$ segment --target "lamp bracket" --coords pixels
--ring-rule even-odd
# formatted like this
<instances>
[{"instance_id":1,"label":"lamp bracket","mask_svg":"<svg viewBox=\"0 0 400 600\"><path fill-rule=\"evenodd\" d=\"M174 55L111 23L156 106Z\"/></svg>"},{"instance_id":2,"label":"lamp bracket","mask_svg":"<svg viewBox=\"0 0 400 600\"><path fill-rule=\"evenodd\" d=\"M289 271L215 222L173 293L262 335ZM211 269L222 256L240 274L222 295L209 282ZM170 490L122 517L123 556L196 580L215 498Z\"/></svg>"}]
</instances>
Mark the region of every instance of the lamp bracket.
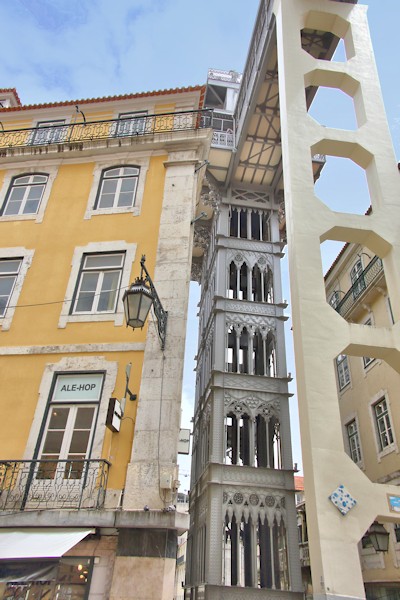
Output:
<instances>
[{"instance_id":1,"label":"lamp bracket","mask_svg":"<svg viewBox=\"0 0 400 600\"><path fill-rule=\"evenodd\" d=\"M143 254L140 261L141 267L141 271L140 278L143 279L143 273L145 274L144 281L149 284L149 286L154 298L153 305L154 313L156 317L157 321L157 326L158 334L160 341L162 351L165 349L166 333L167 324L168 312L164 310L150 275L146 268L145 263L146 258Z\"/></svg>"}]
</instances>

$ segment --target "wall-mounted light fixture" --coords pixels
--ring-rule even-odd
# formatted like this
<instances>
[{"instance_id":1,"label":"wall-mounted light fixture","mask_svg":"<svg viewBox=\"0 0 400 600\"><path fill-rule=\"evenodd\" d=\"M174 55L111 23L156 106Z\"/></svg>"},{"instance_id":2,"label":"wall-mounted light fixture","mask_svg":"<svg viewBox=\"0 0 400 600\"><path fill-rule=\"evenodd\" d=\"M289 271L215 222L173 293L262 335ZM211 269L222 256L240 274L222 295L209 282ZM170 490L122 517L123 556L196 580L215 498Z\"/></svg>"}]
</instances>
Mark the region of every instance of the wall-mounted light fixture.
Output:
<instances>
[{"instance_id":1,"label":"wall-mounted light fixture","mask_svg":"<svg viewBox=\"0 0 400 600\"><path fill-rule=\"evenodd\" d=\"M124 307L126 321L127 325L133 328L142 328L144 325L151 307L153 305L154 311L157 321L157 327L162 351L165 347L167 321L168 313L163 308L151 278L145 266L145 257L143 254L140 261L141 267L141 271L140 276L136 278L135 282L125 291L122 299Z\"/></svg>"},{"instance_id":2,"label":"wall-mounted light fixture","mask_svg":"<svg viewBox=\"0 0 400 600\"><path fill-rule=\"evenodd\" d=\"M389 533L381 523L374 521L367 531L365 535L368 536L376 552L387 552L389 544Z\"/></svg>"}]
</instances>

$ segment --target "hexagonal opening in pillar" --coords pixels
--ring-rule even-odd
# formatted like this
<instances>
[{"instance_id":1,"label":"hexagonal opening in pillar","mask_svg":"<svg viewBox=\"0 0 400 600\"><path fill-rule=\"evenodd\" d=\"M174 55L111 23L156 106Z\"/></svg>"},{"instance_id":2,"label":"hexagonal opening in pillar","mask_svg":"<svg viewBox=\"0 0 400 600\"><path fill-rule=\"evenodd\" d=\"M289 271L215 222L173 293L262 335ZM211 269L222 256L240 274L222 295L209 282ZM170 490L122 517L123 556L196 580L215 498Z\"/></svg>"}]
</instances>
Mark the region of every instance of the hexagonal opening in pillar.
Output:
<instances>
[{"instance_id":1,"label":"hexagonal opening in pillar","mask_svg":"<svg viewBox=\"0 0 400 600\"><path fill-rule=\"evenodd\" d=\"M314 58L321 60L346 61L355 55L350 23L341 17L333 13L315 11L311 11L306 15L305 25L301 32L301 41L303 50Z\"/></svg>"},{"instance_id":2,"label":"hexagonal opening in pillar","mask_svg":"<svg viewBox=\"0 0 400 600\"><path fill-rule=\"evenodd\" d=\"M340 89L318 86L320 87L308 86L305 90L308 110L308 114L319 123L326 127L347 130L356 130L358 126L353 99Z\"/></svg>"},{"instance_id":3,"label":"hexagonal opening in pillar","mask_svg":"<svg viewBox=\"0 0 400 600\"><path fill-rule=\"evenodd\" d=\"M325 161L320 172L319 177L315 183L315 194L321 201L333 211L363 215L367 212L371 204L371 198L365 169L349 158L331 155L323 153L317 153ZM311 154L315 158L315 151Z\"/></svg>"}]
</instances>

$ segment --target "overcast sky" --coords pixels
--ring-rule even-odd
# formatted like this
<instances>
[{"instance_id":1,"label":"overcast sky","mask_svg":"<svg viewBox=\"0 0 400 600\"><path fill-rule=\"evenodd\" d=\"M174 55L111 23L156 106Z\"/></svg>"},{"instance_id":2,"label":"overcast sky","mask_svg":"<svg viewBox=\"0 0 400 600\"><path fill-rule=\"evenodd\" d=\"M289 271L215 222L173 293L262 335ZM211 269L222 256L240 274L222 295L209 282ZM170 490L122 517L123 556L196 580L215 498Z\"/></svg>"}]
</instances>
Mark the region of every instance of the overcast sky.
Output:
<instances>
[{"instance_id":1,"label":"overcast sky","mask_svg":"<svg viewBox=\"0 0 400 600\"><path fill-rule=\"evenodd\" d=\"M0 0L2 55L0 66L0 88L16 87L23 104L37 103L104 96L202 84L206 82L208 68L243 70L259 0L204 0L200 3L186 0L63 0ZM400 73L399 48L400 0L365 0L361 3L369 5L369 21L386 108L397 155L400 160ZM191 360L196 351L195 337L197 332L196 311L197 296L193 293L189 321L188 357L184 385L184 404L187 424L190 402L194 395ZM297 426L294 422L294 461L301 463ZM332 110L338 114L346 111L340 104L331 105L327 102L325 108L326 119ZM294 371L293 360L289 349L288 370ZM287 269L284 265L284 278L287 289ZM327 178L326 194L332 189ZM344 188L352 191L346 178Z\"/></svg>"}]
</instances>

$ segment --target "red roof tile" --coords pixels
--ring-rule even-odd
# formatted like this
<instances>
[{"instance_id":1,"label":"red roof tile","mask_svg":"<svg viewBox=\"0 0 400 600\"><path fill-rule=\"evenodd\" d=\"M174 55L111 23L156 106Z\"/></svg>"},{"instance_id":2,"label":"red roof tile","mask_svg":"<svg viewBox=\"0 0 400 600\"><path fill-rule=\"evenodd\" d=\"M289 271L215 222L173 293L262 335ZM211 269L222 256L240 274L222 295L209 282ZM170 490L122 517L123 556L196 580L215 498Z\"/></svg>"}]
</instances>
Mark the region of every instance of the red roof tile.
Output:
<instances>
[{"instance_id":1,"label":"red roof tile","mask_svg":"<svg viewBox=\"0 0 400 600\"><path fill-rule=\"evenodd\" d=\"M205 85L200 85L198 86L193 86L137 93L119 95L85 99L49 103L26 105L22 105L14 88L8 90L4 89L0 91L13 91L18 99L19 105L18 107L11 107L2 109L2 113L4 111L8 112L33 109L42 108L49 108L61 106L77 105L102 102L109 102L119 100L133 99L145 97L178 94L189 92L198 91L200 92L200 109L203 105L205 93Z\"/></svg>"},{"instance_id":2,"label":"red roof tile","mask_svg":"<svg viewBox=\"0 0 400 600\"><path fill-rule=\"evenodd\" d=\"M7 93L12 92L15 98L15 99L19 106L22 106L22 104L18 95L16 88L0 88L0 94L3 93Z\"/></svg>"}]
</instances>

